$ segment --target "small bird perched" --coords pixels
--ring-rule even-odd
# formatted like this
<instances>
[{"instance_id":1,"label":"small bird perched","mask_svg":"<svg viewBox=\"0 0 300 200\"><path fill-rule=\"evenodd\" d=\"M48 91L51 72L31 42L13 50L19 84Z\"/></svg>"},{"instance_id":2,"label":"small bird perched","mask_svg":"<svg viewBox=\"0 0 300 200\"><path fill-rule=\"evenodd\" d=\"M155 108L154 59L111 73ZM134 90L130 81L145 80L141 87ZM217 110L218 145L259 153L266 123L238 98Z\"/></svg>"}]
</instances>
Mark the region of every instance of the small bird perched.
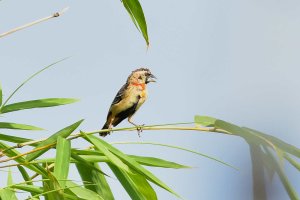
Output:
<instances>
[{"instance_id":1,"label":"small bird perched","mask_svg":"<svg viewBox=\"0 0 300 200\"><path fill-rule=\"evenodd\" d=\"M102 129L110 129L116 126L125 119L128 118L128 122L132 124L137 127L138 133L141 131L141 127L132 122L132 118L135 113L145 101L147 98L147 90L146 85L151 82L155 82L156 77L151 73L149 69L145 68L140 68L133 71L132 72L127 79L126 83L122 87L118 92L113 101L111 105L107 116L107 120ZM104 137L111 132L104 132L99 134Z\"/></svg>"}]
</instances>

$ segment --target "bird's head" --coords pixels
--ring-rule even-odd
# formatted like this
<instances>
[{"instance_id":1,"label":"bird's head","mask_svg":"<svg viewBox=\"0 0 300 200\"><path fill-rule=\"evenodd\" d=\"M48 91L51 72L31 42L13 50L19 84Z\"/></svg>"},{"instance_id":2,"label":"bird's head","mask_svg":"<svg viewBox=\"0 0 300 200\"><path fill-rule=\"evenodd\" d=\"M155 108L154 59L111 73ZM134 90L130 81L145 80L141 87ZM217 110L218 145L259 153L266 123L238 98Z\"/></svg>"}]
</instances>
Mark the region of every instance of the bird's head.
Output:
<instances>
[{"instance_id":1,"label":"bird's head","mask_svg":"<svg viewBox=\"0 0 300 200\"><path fill-rule=\"evenodd\" d=\"M133 83L144 84L148 84L150 82L156 82L155 80L156 78L151 72L149 69L145 68L140 68L133 71L132 72L129 76L127 80L128 83Z\"/></svg>"}]
</instances>

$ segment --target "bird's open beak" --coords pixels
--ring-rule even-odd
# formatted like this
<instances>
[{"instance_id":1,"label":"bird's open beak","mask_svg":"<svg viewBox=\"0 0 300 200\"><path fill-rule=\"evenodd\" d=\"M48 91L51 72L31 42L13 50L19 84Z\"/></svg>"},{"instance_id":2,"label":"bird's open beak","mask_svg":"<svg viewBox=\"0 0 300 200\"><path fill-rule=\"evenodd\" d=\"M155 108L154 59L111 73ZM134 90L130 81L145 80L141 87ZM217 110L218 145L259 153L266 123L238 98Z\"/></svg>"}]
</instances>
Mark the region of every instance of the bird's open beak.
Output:
<instances>
[{"instance_id":1,"label":"bird's open beak","mask_svg":"<svg viewBox=\"0 0 300 200\"><path fill-rule=\"evenodd\" d=\"M156 82L155 78L156 79L157 79L154 75L150 74L147 78L147 83L152 82Z\"/></svg>"}]
</instances>

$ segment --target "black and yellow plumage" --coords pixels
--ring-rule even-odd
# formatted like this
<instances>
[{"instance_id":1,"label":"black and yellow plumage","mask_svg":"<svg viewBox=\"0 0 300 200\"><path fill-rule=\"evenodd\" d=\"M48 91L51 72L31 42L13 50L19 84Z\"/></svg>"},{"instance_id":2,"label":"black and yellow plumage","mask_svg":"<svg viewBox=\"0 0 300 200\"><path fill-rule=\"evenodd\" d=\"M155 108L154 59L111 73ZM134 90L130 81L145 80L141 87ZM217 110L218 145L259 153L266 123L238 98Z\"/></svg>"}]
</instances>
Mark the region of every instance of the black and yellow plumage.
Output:
<instances>
[{"instance_id":1,"label":"black and yellow plumage","mask_svg":"<svg viewBox=\"0 0 300 200\"><path fill-rule=\"evenodd\" d=\"M138 127L139 126L132 122L132 117L135 113L146 100L147 98L147 89L146 85L151 82L155 82L155 76L151 73L149 69L145 68L140 68L133 71L132 72L127 79L126 83L122 87L118 92L113 101L108 112L107 119L102 129L110 129L116 126L125 119L128 118L128 122ZM99 134L102 136L105 136L111 132L104 132Z\"/></svg>"}]
</instances>

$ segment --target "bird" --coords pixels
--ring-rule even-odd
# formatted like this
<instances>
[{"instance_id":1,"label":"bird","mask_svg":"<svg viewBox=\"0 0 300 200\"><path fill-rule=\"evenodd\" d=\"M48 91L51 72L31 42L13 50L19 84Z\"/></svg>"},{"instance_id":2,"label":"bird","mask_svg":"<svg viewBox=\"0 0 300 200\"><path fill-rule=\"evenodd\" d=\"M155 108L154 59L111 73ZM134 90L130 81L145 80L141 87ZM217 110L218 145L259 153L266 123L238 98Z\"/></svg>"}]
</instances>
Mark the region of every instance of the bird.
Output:
<instances>
[{"instance_id":1,"label":"bird","mask_svg":"<svg viewBox=\"0 0 300 200\"><path fill-rule=\"evenodd\" d=\"M143 68L143 67L135 70L129 75L125 84L121 88L116 95L110 107L108 112L106 121L102 129L111 129L116 126L125 119L128 118L128 122L137 127L138 135L142 131L141 126L137 125L132 121L132 117L141 106L145 102L147 98L147 84L151 82L156 82L156 78L151 72L148 68ZM110 134L111 130L106 132L100 132L99 135L104 137L109 134Z\"/></svg>"}]
</instances>

